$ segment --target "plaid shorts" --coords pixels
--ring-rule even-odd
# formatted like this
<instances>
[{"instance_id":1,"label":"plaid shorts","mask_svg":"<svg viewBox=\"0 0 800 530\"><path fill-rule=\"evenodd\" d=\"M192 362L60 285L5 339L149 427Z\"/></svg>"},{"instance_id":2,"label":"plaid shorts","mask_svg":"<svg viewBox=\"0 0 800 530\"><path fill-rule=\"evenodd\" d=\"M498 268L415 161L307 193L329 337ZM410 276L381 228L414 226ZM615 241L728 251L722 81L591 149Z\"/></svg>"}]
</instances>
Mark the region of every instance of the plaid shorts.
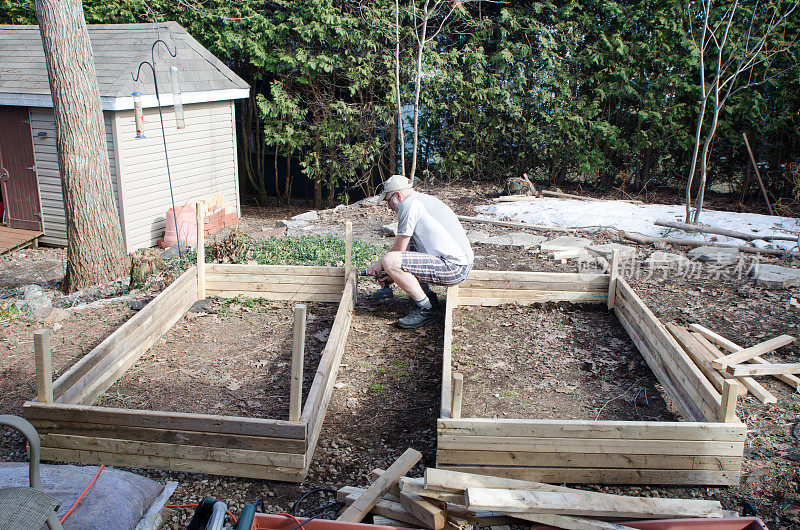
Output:
<instances>
[{"instance_id":1,"label":"plaid shorts","mask_svg":"<svg viewBox=\"0 0 800 530\"><path fill-rule=\"evenodd\" d=\"M468 275L472 268L472 264L464 265L459 265L448 263L444 259L427 254L411 251L403 251L402 258L401 268L405 271L415 276L420 282L441 285L453 285L461 283L467 279Z\"/></svg>"}]
</instances>

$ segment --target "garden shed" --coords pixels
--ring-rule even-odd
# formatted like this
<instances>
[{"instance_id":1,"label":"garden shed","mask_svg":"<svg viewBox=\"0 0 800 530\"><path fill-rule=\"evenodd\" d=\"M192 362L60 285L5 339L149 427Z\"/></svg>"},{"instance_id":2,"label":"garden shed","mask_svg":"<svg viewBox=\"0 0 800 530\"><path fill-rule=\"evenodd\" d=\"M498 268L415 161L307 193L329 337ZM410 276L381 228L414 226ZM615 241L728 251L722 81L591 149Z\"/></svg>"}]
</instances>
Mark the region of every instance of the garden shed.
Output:
<instances>
[{"instance_id":1,"label":"garden shed","mask_svg":"<svg viewBox=\"0 0 800 530\"><path fill-rule=\"evenodd\" d=\"M113 191L127 251L154 246L164 234L166 211L172 206L166 160L168 156L176 208L210 196L221 196L236 216L240 214L234 100L249 97L249 85L194 39L176 22L152 24L88 25L93 50L105 127ZM40 241L45 244L67 245L66 222L56 148L54 113L40 34L37 26L1 25L0 30L0 186L7 215L5 228L43 231ZM133 79L142 61L150 61L154 53L166 138L166 155L163 143L152 71L145 65L137 82ZM177 128L170 69L177 67L186 128ZM144 138L137 137L132 93L141 92L144 121Z\"/></svg>"}]
</instances>

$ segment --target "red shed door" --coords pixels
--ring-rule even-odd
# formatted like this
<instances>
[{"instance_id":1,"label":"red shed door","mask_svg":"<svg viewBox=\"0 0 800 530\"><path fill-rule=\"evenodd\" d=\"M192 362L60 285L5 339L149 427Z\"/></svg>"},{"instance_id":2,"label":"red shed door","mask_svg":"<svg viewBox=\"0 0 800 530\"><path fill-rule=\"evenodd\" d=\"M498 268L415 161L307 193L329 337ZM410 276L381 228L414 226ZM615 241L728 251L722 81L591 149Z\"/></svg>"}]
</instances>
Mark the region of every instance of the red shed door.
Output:
<instances>
[{"instance_id":1,"label":"red shed door","mask_svg":"<svg viewBox=\"0 0 800 530\"><path fill-rule=\"evenodd\" d=\"M29 115L28 109L24 107L0 106L0 177L4 206L9 227L40 231L42 227L42 219Z\"/></svg>"}]
</instances>

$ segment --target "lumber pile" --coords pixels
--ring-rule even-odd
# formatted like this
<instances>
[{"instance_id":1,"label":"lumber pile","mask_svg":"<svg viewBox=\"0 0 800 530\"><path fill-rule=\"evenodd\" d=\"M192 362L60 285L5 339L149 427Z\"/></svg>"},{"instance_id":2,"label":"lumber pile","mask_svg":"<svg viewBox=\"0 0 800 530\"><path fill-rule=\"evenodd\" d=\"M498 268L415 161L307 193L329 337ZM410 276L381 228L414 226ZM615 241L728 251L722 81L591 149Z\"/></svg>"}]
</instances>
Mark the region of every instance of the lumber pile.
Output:
<instances>
[{"instance_id":1,"label":"lumber pile","mask_svg":"<svg viewBox=\"0 0 800 530\"><path fill-rule=\"evenodd\" d=\"M666 327L715 388L724 395L724 388L733 384L737 385L736 396L751 394L762 403L768 404L777 402L776 397L755 380L754 377L771 375L795 389L800 391L800 379L793 374L800 374L800 363L775 363L760 357L792 343L797 339L789 335L781 335L755 345L746 348L695 322L687 328L669 322Z\"/></svg>"},{"instance_id":2,"label":"lumber pile","mask_svg":"<svg viewBox=\"0 0 800 530\"><path fill-rule=\"evenodd\" d=\"M405 454L386 471L377 469L372 472L373 483L369 488L343 487L338 492L338 499L348 506L339 519L357 522L368 513L378 517L382 524L440 530L447 528L451 530L480 526L497 526L539 523L566 529L583 530L622 529L631 528L603 519L660 519L737 517L737 513L724 510L718 500L676 499L625 496L593 492L542 483L428 468L423 478L413 478L397 475L398 471L410 463L409 456ZM356 519L347 515L356 514Z\"/></svg>"}]
</instances>

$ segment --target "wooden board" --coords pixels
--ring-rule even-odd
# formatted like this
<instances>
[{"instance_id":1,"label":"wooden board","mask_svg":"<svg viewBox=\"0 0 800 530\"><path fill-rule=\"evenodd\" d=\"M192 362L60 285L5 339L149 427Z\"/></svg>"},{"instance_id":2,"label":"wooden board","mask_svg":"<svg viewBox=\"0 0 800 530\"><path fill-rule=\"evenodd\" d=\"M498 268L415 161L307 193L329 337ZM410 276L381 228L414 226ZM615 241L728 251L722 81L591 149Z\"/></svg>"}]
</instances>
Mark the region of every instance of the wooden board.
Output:
<instances>
[{"instance_id":1,"label":"wooden board","mask_svg":"<svg viewBox=\"0 0 800 530\"><path fill-rule=\"evenodd\" d=\"M620 278L617 285L617 299L615 305L615 312L661 384L668 390L689 420L700 421L715 421L721 402L721 395L714 388L677 342L633 290L624 279Z\"/></svg>"},{"instance_id":2,"label":"wooden board","mask_svg":"<svg viewBox=\"0 0 800 530\"><path fill-rule=\"evenodd\" d=\"M40 231L11 228L5 226L0 226L0 255L4 254L11 251L31 245L36 245L38 238L44 234Z\"/></svg>"},{"instance_id":3,"label":"wooden board","mask_svg":"<svg viewBox=\"0 0 800 530\"><path fill-rule=\"evenodd\" d=\"M276 466L217 462L182 458L171 458L159 456L138 455L106 452L42 447L42 460L66 461L97 465L103 464L113 466L133 467L151 469L160 469L183 472L204 473L218 475L270 480L280 480L296 482L302 482L305 477L305 471L301 469L274 467Z\"/></svg>"},{"instance_id":4,"label":"wooden board","mask_svg":"<svg viewBox=\"0 0 800 530\"><path fill-rule=\"evenodd\" d=\"M206 275L221 274L228 276L233 275L243 275L247 276L260 275L284 275L305 277L308 276L327 276L340 278L344 278L344 267L295 266L285 265L255 265L233 264L206 264Z\"/></svg>"},{"instance_id":5,"label":"wooden board","mask_svg":"<svg viewBox=\"0 0 800 530\"><path fill-rule=\"evenodd\" d=\"M445 309L443 348L442 379L441 394L440 417L447 418L451 417L452 397L452 347L454 310L460 304L460 287L457 285L448 287Z\"/></svg>"},{"instance_id":6,"label":"wooden board","mask_svg":"<svg viewBox=\"0 0 800 530\"><path fill-rule=\"evenodd\" d=\"M723 517L722 507L719 501L640 497L634 497L591 492L550 492L515 490L502 490L483 488L468 488L467 493L467 508L497 511L504 513L549 513L606 517L666 518L689 517Z\"/></svg>"},{"instance_id":7,"label":"wooden board","mask_svg":"<svg viewBox=\"0 0 800 530\"><path fill-rule=\"evenodd\" d=\"M575 484L630 484L695 485L722 486L739 484L740 472L705 470L661 470L626 468L588 469L555 467L542 467L458 466L440 465L442 469L541 482Z\"/></svg>"},{"instance_id":8,"label":"wooden board","mask_svg":"<svg viewBox=\"0 0 800 530\"><path fill-rule=\"evenodd\" d=\"M605 303L607 299L607 292L582 292L560 291L537 291L482 289L469 289L463 288L460 293L459 304L463 306L495 306L507 304L529 305L537 303L554 302L589 303Z\"/></svg>"}]
</instances>

